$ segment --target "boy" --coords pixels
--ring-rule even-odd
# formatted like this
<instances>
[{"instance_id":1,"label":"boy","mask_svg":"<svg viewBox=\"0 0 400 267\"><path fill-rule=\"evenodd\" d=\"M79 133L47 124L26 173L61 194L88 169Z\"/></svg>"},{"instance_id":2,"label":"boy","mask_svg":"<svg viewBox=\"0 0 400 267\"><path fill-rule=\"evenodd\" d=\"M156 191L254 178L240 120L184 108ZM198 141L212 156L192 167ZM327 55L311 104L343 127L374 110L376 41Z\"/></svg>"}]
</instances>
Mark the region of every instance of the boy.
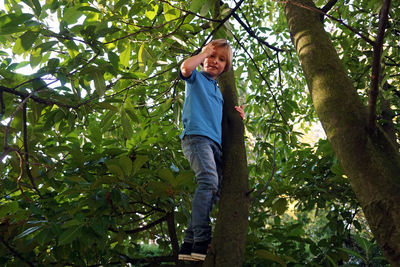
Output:
<instances>
[{"instance_id":1,"label":"boy","mask_svg":"<svg viewBox=\"0 0 400 267\"><path fill-rule=\"evenodd\" d=\"M181 135L183 152L196 176L196 180L198 185L193 198L191 218L185 234L184 241L179 252L179 260L204 260L211 240L210 212L219 197L222 174L222 153L221 149L222 123L223 98L216 81L217 77L231 68L232 62L232 49L225 39L218 39L212 41L204 47L201 53L185 60L182 64L180 70L180 76L186 83L186 92L182 118L184 130ZM243 107L234 107L244 119ZM203 71L199 73L196 69L201 64Z\"/></svg>"}]
</instances>

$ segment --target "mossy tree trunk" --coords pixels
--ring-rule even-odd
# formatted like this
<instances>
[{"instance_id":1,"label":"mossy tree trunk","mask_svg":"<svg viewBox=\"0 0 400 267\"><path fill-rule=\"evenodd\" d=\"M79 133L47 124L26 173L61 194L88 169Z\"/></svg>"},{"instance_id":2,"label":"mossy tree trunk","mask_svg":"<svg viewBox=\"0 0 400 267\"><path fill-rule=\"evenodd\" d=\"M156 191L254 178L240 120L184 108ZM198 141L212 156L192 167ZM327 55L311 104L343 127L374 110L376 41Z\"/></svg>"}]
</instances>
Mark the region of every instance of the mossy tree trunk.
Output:
<instances>
[{"instance_id":1,"label":"mossy tree trunk","mask_svg":"<svg viewBox=\"0 0 400 267\"><path fill-rule=\"evenodd\" d=\"M367 130L367 108L362 102L353 85L320 20L319 14L315 10L314 3L310 0L292 0L285 3L284 8L293 43L296 48L307 82L315 108L328 138L344 170L347 175L366 216L372 232L387 258L393 266L400 266L400 158L399 151L379 126L373 134Z\"/></svg>"},{"instance_id":2,"label":"mossy tree trunk","mask_svg":"<svg viewBox=\"0 0 400 267\"><path fill-rule=\"evenodd\" d=\"M239 114L234 108L237 103L236 89L234 75L232 70L219 77L218 82L224 99L223 130L223 135L222 139L223 147L223 176L221 197L219 203L219 208L212 243L212 247L203 266L242 266L247 228L250 202L247 194L248 190L248 175L246 153L244 143L244 126Z\"/></svg>"}]
</instances>

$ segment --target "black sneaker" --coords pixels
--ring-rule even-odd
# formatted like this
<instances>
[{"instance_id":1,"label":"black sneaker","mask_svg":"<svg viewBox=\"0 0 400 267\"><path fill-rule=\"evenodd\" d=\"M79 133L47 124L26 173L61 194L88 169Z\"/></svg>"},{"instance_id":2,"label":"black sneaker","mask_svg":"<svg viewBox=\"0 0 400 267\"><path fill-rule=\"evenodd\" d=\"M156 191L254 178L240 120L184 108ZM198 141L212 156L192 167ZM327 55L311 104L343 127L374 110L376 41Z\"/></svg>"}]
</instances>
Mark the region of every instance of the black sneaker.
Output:
<instances>
[{"instance_id":1,"label":"black sneaker","mask_svg":"<svg viewBox=\"0 0 400 267\"><path fill-rule=\"evenodd\" d=\"M211 242L211 240L208 240L200 242L195 242L191 251L191 257L196 260L203 261L205 260L207 253L207 251Z\"/></svg>"},{"instance_id":2,"label":"black sneaker","mask_svg":"<svg viewBox=\"0 0 400 267\"><path fill-rule=\"evenodd\" d=\"M192 261L194 260L191 255L193 244L191 243L183 242L179 251L178 256L178 260L187 260Z\"/></svg>"}]
</instances>

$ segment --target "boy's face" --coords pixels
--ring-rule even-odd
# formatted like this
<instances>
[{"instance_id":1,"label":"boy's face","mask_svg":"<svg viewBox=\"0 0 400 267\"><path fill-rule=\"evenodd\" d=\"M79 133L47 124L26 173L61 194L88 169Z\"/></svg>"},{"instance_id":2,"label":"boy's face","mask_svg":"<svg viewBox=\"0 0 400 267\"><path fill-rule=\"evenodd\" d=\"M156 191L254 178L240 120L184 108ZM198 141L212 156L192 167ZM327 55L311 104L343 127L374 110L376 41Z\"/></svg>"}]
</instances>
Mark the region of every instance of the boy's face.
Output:
<instances>
[{"instance_id":1,"label":"boy's face","mask_svg":"<svg viewBox=\"0 0 400 267\"><path fill-rule=\"evenodd\" d=\"M226 48L224 47L215 47L215 52L204 60L203 65L203 70L208 74L214 79L216 79L224 70L226 65L227 55Z\"/></svg>"}]
</instances>

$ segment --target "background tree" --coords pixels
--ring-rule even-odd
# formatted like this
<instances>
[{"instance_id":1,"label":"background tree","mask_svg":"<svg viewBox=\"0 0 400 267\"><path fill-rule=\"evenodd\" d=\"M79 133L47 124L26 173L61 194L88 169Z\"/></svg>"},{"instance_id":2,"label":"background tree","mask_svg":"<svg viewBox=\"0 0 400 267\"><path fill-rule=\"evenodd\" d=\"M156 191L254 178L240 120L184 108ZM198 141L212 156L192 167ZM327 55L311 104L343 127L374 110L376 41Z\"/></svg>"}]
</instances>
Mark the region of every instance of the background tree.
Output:
<instances>
[{"instance_id":1,"label":"background tree","mask_svg":"<svg viewBox=\"0 0 400 267\"><path fill-rule=\"evenodd\" d=\"M317 22L320 18L312 1L294 1L285 5L285 10L291 34L311 92L314 105L327 135L340 162L349 178L353 189L362 207L374 235L392 265L397 267L400 263L400 246L399 213L400 193L399 182L400 160L399 147L396 141L377 124L376 105L380 84L385 73L380 73L380 65L384 35L391 1L384 1L380 14L377 36L373 43L373 50L371 84L369 92L369 108L368 112L354 87L321 24Z\"/></svg>"},{"instance_id":2,"label":"background tree","mask_svg":"<svg viewBox=\"0 0 400 267\"><path fill-rule=\"evenodd\" d=\"M297 265L336 266L342 264L373 266L386 264L369 229L358 201L365 207L357 189L366 188L353 184L358 200L351 190L349 180L354 181L348 166L354 156L344 163L334 141L332 146L323 136L311 137L318 121L311 97L305 93L306 82L298 59L304 64L299 43L295 43L299 56L290 44L290 34L282 4L273 1L231 2L219 6L219 16L215 18L215 1L57 1L29 1L7 0L0 12L0 93L1 135L0 263L5 266L26 265L67 265L90 266L130 264L136 266L180 264L175 257L189 214L191 195L194 189L193 175L179 148L180 115L184 97L184 84L178 80L177 70L181 61L202 47L218 27L221 35L227 36L235 50L234 74L240 101L246 105L246 143L250 192L247 196L251 202L243 266L286 266ZM323 23L354 87L353 97L337 104L367 103L373 59L372 54L382 3L378 1L321 1L314 2L320 9L295 6L310 13L316 27L323 24L314 20L324 16ZM399 99L398 95L399 29L398 3L392 3L388 16L388 23L383 44L382 67L377 109L378 126L387 129L393 145L397 145ZM218 250L226 237L218 234L225 230L217 222L214 243ZM289 19L290 30L294 34L293 25L304 25ZM244 238L227 237L241 245ZM347 139L352 146L359 144L359 139ZM316 91L309 85L315 103ZM236 252L220 250L237 257ZM236 158L245 165L244 158ZM222 211L236 211L220 207Z\"/></svg>"}]
</instances>

